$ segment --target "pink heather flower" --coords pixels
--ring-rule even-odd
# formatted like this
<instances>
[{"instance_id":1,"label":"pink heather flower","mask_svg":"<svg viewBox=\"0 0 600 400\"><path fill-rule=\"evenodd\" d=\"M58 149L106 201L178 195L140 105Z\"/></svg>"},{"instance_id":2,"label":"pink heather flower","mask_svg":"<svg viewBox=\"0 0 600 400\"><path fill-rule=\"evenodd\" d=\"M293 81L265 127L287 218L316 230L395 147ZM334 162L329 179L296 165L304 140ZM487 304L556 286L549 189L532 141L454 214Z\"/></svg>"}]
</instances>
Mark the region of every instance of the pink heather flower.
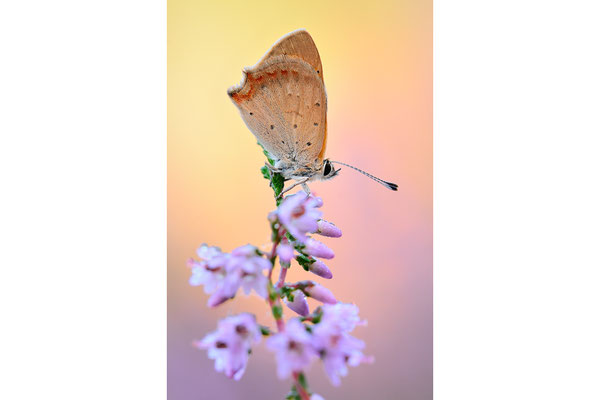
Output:
<instances>
[{"instance_id":1,"label":"pink heather flower","mask_svg":"<svg viewBox=\"0 0 600 400\"><path fill-rule=\"evenodd\" d=\"M207 294L215 291L218 287L224 278L226 273L225 268L229 255L221 252L220 248L209 246L202 244L197 250L197 254L200 259L199 261L190 259L188 263L192 270L192 274L189 280L190 285L195 286L204 285L204 290Z\"/></svg>"},{"instance_id":2,"label":"pink heather flower","mask_svg":"<svg viewBox=\"0 0 600 400\"><path fill-rule=\"evenodd\" d=\"M267 298L267 277L263 274L263 270L271 269L271 265L269 261L257 253L257 248L251 245L245 245L239 247L232 251L230 260L227 265L228 274L239 277L239 283L247 296L252 289L263 298Z\"/></svg>"},{"instance_id":3,"label":"pink heather flower","mask_svg":"<svg viewBox=\"0 0 600 400\"><path fill-rule=\"evenodd\" d=\"M241 286L247 295L253 290L265 299L267 295L267 278L262 271L271 267L270 262L258 254L256 247L247 245L236 248L231 254L223 253L216 247L210 247L203 244L197 251L201 261L190 260L189 264L192 270L192 275L189 283L194 286L204 285L204 291L211 295L207 303L209 307L215 307L234 297Z\"/></svg>"},{"instance_id":4,"label":"pink heather flower","mask_svg":"<svg viewBox=\"0 0 600 400\"><path fill-rule=\"evenodd\" d=\"M332 328L341 332L350 332L358 325L366 325L366 321L361 321L358 315L359 310L357 306L353 304L341 303L335 304L324 304L322 307L323 313L320 324L325 325L330 325Z\"/></svg>"},{"instance_id":5,"label":"pink heather flower","mask_svg":"<svg viewBox=\"0 0 600 400\"><path fill-rule=\"evenodd\" d=\"M324 287L309 280L310 284L305 287L304 291L306 295L315 299L323 303L332 304L338 303L331 291Z\"/></svg>"},{"instance_id":6,"label":"pink heather flower","mask_svg":"<svg viewBox=\"0 0 600 400\"><path fill-rule=\"evenodd\" d=\"M326 325L317 324L313 330L314 344L320 355L326 372L330 380L334 386L339 386L341 376L346 376L348 372L347 366L357 366L363 362L372 362L372 358L363 355L362 350L365 347L364 342L346 333L341 333L331 332Z\"/></svg>"},{"instance_id":7,"label":"pink heather flower","mask_svg":"<svg viewBox=\"0 0 600 400\"><path fill-rule=\"evenodd\" d=\"M311 336L306 330L303 324L298 319L290 319L287 324L284 331L276 334L268 338L266 342L268 348L276 353L277 367L277 374L280 379L287 379L293 372L303 370L311 364L314 359L318 356L311 344Z\"/></svg>"},{"instance_id":8,"label":"pink heather flower","mask_svg":"<svg viewBox=\"0 0 600 400\"><path fill-rule=\"evenodd\" d=\"M317 222L323 213L316 209L322 205L322 200L313 196L308 196L303 192L299 192L285 198L276 211L277 216L280 222L291 235L299 242L304 243L307 239L306 233L313 233L318 230L318 226Z\"/></svg>"},{"instance_id":9,"label":"pink heather flower","mask_svg":"<svg viewBox=\"0 0 600 400\"><path fill-rule=\"evenodd\" d=\"M208 300L207 305L210 307L215 307L234 297L241 283L240 279L240 275L236 273L227 273L222 276L218 283L217 289L213 293Z\"/></svg>"},{"instance_id":10,"label":"pink heather flower","mask_svg":"<svg viewBox=\"0 0 600 400\"><path fill-rule=\"evenodd\" d=\"M222 254L222 253L219 247L213 246L209 246L206 244L202 244L197 250L197 254L200 259L203 260L209 260L213 258Z\"/></svg>"},{"instance_id":11,"label":"pink heather flower","mask_svg":"<svg viewBox=\"0 0 600 400\"><path fill-rule=\"evenodd\" d=\"M260 330L256 322L254 315L245 313L234 316L228 317L219 321L217 330L207 335L200 341L195 342L194 345L200 349L207 349L209 358L215 360L215 370L218 372L223 372L227 377L239 380L244 373L246 367L251 346L260 342L261 336Z\"/></svg>"},{"instance_id":12,"label":"pink heather flower","mask_svg":"<svg viewBox=\"0 0 600 400\"><path fill-rule=\"evenodd\" d=\"M323 201L321 197L316 197L314 192L313 191L312 198L314 199L314 203L317 208L319 208L323 206Z\"/></svg>"},{"instance_id":13,"label":"pink heather flower","mask_svg":"<svg viewBox=\"0 0 600 400\"><path fill-rule=\"evenodd\" d=\"M230 255L226 253L222 253L218 247L210 247L203 243L197 251L200 261L190 260L189 264L192 270L192 274L189 280L190 285L195 286L203 285L205 293L212 294L208 301L208 307L214 307L233 297L238 289L239 284L236 277L228 274L227 266L230 259Z\"/></svg>"},{"instance_id":14,"label":"pink heather flower","mask_svg":"<svg viewBox=\"0 0 600 400\"><path fill-rule=\"evenodd\" d=\"M331 279L333 275L332 274L328 267L322 262L319 260L317 260L309 266L309 271L323 278L327 279Z\"/></svg>"},{"instance_id":15,"label":"pink heather flower","mask_svg":"<svg viewBox=\"0 0 600 400\"><path fill-rule=\"evenodd\" d=\"M308 238L305 242L305 248L302 250L306 253L315 257L321 258L330 259L334 257L334 252L324 244L312 238Z\"/></svg>"},{"instance_id":16,"label":"pink heather flower","mask_svg":"<svg viewBox=\"0 0 600 400\"><path fill-rule=\"evenodd\" d=\"M192 258L190 258L187 263L188 266L191 270L192 274L189 279L189 284L192 286L198 286L203 284L207 279L210 272L205 269L206 263L197 261Z\"/></svg>"},{"instance_id":17,"label":"pink heather flower","mask_svg":"<svg viewBox=\"0 0 600 400\"><path fill-rule=\"evenodd\" d=\"M309 313L309 307L304 294L301 290L296 290L292 292L293 300L294 301L290 301L286 299L284 300L287 306L292 310L298 314L302 316L307 316Z\"/></svg>"},{"instance_id":18,"label":"pink heather flower","mask_svg":"<svg viewBox=\"0 0 600 400\"><path fill-rule=\"evenodd\" d=\"M348 371L347 366L356 366L364 362L373 362L372 357L366 357L362 352L365 343L347 333L352 331L356 325L362 324L358 316L358 309L355 305L349 304L338 303L334 305L322 305L323 314L321 320L313 329L313 344L320 355L326 372L332 383L335 387L340 384L340 377L346 375Z\"/></svg>"},{"instance_id":19,"label":"pink heather flower","mask_svg":"<svg viewBox=\"0 0 600 400\"><path fill-rule=\"evenodd\" d=\"M282 243L277 246L277 250L276 251L282 263L289 266L291 259L294 258L294 248L290 245L286 243Z\"/></svg>"},{"instance_id":20,"label":"pink heather flower","mask_svg":"<svg viewBox=\"0 0 600 400\"><path fill-rule=\"evenodd\" d=\"M323 236L330 237L338 238L342 236L342 233L340 229L332 223L321 219L317 221L318 230L315 232Z\"/></svg>"}]
</instances>

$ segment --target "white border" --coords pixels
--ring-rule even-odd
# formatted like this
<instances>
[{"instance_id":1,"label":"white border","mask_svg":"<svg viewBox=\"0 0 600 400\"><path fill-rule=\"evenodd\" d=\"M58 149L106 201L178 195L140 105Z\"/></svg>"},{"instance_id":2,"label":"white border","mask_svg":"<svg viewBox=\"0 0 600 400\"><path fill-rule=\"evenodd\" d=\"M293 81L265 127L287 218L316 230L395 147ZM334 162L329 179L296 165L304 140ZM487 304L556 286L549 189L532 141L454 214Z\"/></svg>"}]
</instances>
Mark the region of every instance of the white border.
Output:
<instances>
[{"instance_id":1,"label":"white border","mask_svg":"<svg viewBox=\"0 0 600 400\"><path fill-rule=\"evenodd\" d=\"M0 332L0 398L129 399L165 398L165 296L165 218L166 10L164 2L85 2L3 2L0 11L0 35L3 53L0 75L0 168L2 179L0 202L2 328ZM597 2L526 2L437 1L435 5L435 396L440 399L530 399L599 398L599 251L599 78Z\"/></svg>"},{"instance_id":2,"label":"white border","mask_svg":"<svg viewBox=\"0 0 600 400\"><path fill-rule=\"evenodd\" d=\"M600 101L599 2L584 1L564 2L520 1L434 1L434 289L434 394L437 399L600 399L600 318L600 259Z\"/></svg>"},{"instance_id":3,"label":"white border","mask_svg":"<svg viewBox=\"0 0 600 400\"><path fill-rule=\"evenodd\" d=\"M0 8L0 36L2 55L0 66L0 169L2 188L0 198L0 310L0 399L164 399L166 395L166 2L115 1L101 2L53 1L27 2L3 2Z\"/></svg>"}]
</instances>

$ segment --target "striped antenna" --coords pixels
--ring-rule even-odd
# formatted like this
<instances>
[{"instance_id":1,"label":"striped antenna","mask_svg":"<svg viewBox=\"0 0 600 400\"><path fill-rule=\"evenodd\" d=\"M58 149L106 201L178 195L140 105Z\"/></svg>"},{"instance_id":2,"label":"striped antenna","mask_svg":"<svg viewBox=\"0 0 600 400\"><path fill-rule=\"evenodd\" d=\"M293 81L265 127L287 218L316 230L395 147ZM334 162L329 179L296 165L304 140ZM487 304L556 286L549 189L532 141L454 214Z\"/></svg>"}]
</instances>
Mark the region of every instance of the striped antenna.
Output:
<instances>
[{"instance_id":1,"label":"striped antenna","mask_svg":"<svg viewBox=\"0 0 600 400\"><path fill-rule=\"evenodd\" d=\"M345 163L336 161L332 161L330 160L331 163L338 164L351 168L379 183L391 190L396 191L398 190L398 186L397 184L385 181L366 172L360 169Z\"/></svg>"}]
</instances>

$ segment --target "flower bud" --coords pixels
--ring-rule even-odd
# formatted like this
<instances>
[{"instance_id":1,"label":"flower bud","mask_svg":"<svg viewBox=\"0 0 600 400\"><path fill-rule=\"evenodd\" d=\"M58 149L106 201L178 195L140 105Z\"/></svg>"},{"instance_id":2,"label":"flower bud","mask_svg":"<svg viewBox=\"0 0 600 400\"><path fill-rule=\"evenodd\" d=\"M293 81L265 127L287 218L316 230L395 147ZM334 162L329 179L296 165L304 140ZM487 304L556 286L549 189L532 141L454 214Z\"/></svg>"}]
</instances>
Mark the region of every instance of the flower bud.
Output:
<instances>
[{"instance_id":1,"label":"flower bud","mask_svg":"<svg viewBox=\"0 0 600 400\"><path fill-rule=\"evenodd\" d=\"M294 256L294 248L288 244L281 243L277 248L277 254L282 262L286 264L289 264L291 260Z\"/></svg>"},{"instance_id":2,"label":"flower bud","mask_svg":"<svg viewBox=\"0 0 600 400\"><path fill-rule=\"evenodd\" d=\"M322 262L320 260L316 260L314 263L310 264L309 269L309 271L323 278L327 279L331 279L333 275L332 274L328 267Z\"/></svg>"},{"instance_id":3,"label":"flower bud","mask_svg":"<svg viewBox=\"0 0 600 400\"><path fill-rule=\"evenodd\" d=\"M340 229L332 223L321 219L321 220L317 221L318 230L315 232L323 236L337 238L342 236L342 233Z\"/></svg>"},{"instance_id":4,"label":"flower bud","mask_svg":"<svg viewBox=\"0 0 600 400\"><path fill-rule=\"evenodd\" d=\"M319 208L323 206L323 201L321 197L317 197L316 194L317 193L313 193L311 197L310 197L314 203L317 208Z\"/></svg>"},{"instance_id":5,"label":"flower bud","mask_svg":"<svg viewBox=\"0 0 600 400\"><path fill-rule=\"evenodd\" d=\"M298 314L302 316L307 316L309 313L309 307L304 294L301 290L295 290L292 294L294 300L292 301L284 300L287 306L292 310Z\"/></svg>"},{"instance_id":6,"label":"flower bud","mask_svg":"<svg viewBox=\"0 0 600 400\"><path fill-rule=\"evenodd\" d=\"M247 245L239 246L230 253L234 256L243 257L249 257L255 255L256 255L257 248L252 245L248 244Z\"/></svg>"},{"instance_id":7,"label":"flower bud","mask_svg":"<svg viewBox=\"0 0 600 400\"><path fill-rule=\"evenodd\" d=\"M210 297L207 303L207 306L213 308L218 306L233 297L224 296L221 292L217 292L210 296Z\"/></svg>"},{"instance_id":8,"label":"flower bud","mask_svg":"<svg viewBox=\"0 0 600 400\"><path fill-rule=\"evenodd\" d=\"M308 296L313 298L321 302L329 304L336 304L337 301L331 291L324 287L313 282L311 286L307 285L304 291Z\"/></svg>"},{"instance_id":9,"label":"flower bud","mask_svg":"<svg viewBox=\"0 0 600 400\"><path fill-rule=\"evenodd\" d=\"M330 259L334 257L334 252L330 249L324 244L316 240L310 238L306 240L304 251L308 254L317 257L321 258Z\"/></svg>"}]
</instances>

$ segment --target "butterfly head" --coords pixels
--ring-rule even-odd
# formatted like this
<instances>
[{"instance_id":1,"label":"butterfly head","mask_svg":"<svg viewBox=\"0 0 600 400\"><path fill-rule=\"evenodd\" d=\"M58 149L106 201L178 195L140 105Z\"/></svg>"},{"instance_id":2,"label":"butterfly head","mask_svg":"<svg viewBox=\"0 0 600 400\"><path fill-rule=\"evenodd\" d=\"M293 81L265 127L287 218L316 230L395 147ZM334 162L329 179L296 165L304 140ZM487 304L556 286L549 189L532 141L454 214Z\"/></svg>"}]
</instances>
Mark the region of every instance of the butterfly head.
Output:
<instances>
[{"instance_id":1,"label":"butterfly head","mask_svg":"<svg viewBox=\"0 0 600 400\"><path fill-rule=\"evenodd\" d=\"M341 169L336 170L330 161L331 160L325 159L323 163L323 166L320 175L320 179L323 180L328 180L334 177L338 174Z\"/></svg>"}]
</instances>

